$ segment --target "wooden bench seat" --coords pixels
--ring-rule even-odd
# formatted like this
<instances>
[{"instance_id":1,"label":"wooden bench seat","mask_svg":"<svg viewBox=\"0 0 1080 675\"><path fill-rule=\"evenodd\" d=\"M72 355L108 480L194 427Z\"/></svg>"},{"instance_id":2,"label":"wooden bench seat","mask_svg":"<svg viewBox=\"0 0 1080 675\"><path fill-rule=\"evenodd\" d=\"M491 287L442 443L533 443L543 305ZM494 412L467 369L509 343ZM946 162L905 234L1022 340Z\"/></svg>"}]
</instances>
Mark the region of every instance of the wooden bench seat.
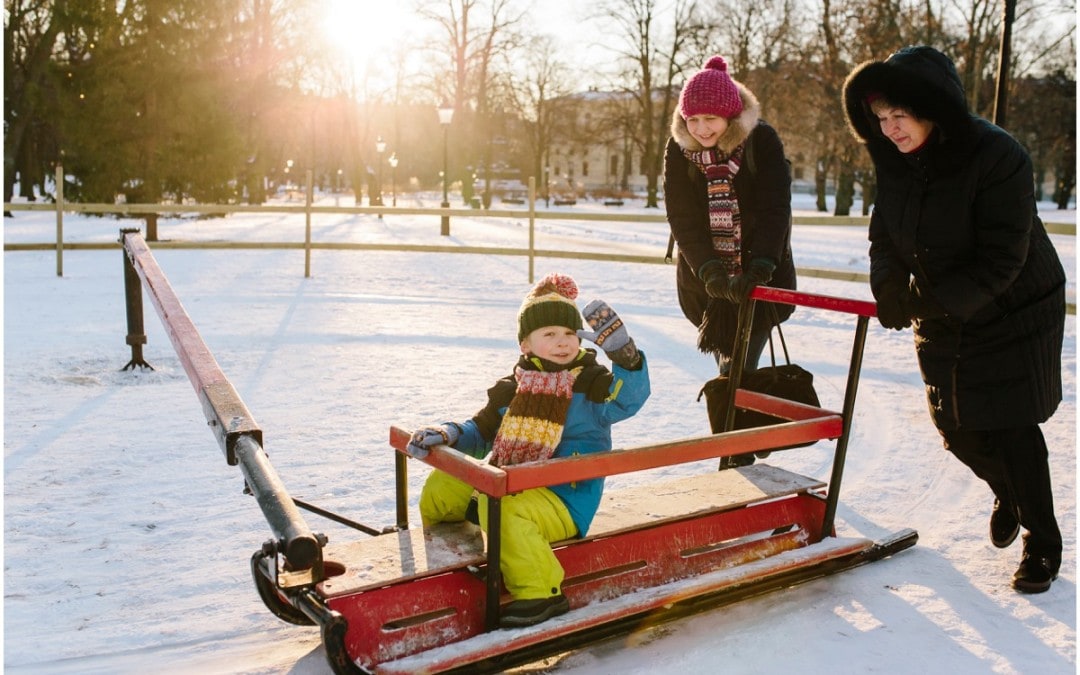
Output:
<instances>
[{"instance_id":1,"label":"wooden bench seat","mask_svg":"<svg viewBox=\"0 0 1080 675\"><path fill-rule=\"evenodd\" d=\"M742 507L751 504L824 487L825 483L768 465L756 464L732 470L710 472L692 477L672 479L656 484L606 491L586 541L624 531L706 513ZM484 563L486 559L483 534L478 527L469 523L439 524L427 531L417 526L398 532L337 546L329 544L324 551L324 559L345 565L345 573L322 582L322 594L329 598L387 584L396 581Z\"/></svg>"}]
</instances>

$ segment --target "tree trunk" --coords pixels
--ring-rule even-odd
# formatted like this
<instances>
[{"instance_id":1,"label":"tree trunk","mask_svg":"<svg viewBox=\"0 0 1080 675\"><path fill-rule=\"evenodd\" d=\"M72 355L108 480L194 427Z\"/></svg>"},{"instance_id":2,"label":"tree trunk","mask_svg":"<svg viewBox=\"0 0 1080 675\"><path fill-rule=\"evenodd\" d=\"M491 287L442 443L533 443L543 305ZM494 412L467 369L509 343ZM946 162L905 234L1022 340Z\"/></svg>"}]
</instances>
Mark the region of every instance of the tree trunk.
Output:
<instances>
[{"instance_id":1,"label":"tree trunk","mask_svg":"<svg viewBox=\"0 0 1080 675\"><path fill-rule=\"evenodd\" d=\"M850 215L850 210L854 200L854 190L855 178L854 173L850 168L846 167L840 170L837 179L837 184L834 216L846 216Z\"/></svg>"}]
</instances>

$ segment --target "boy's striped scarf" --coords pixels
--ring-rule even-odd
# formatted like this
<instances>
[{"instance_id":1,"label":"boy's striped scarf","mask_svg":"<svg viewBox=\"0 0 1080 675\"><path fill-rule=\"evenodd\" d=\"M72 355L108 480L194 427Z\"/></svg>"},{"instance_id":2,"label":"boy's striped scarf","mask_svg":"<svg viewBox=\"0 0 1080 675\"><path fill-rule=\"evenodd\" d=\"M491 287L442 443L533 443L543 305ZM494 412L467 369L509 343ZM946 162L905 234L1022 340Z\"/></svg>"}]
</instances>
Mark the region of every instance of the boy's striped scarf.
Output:
<instances>
[{"instance_id":1,"label":"boy's striped scarf","mask_svg":"<svg viewBox=\"0 0 1080 675\"><path fill-rule=\"evenodd\" d=\"M581 371L581 367L553 372L526 370L519 365L515 367L517 390L503 418L493 442L493 450L490 462L497 467L549 459L560 441L564 428L576 378Z\"/></svg>"},{"instance_id":2,"label":"boy's striped scarf","mask_svg":"<svg viewBox=\"0 0 1080 675\"><path fill-rule=\"evenodd\" d=\"M706 178L708 203L709 225L714 250L717 251L724 272L730 277L741 273L741 219L738 200L734 187L734 178L741 165L743 153L741 144L728 157L723 158L718 150L711 148L700 151L682 150L688 160L697 167Z\"/></svg>"}]
</instances>

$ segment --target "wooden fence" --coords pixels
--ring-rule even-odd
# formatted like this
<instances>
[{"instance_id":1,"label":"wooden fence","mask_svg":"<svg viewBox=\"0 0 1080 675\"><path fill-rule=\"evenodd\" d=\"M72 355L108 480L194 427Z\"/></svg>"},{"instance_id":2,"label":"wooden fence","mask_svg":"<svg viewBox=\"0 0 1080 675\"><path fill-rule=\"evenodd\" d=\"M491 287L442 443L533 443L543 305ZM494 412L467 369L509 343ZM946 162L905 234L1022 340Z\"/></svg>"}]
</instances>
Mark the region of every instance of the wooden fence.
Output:
<instances>
[{"instance_id":1,"label":"wooden fence","mask_svg":"<svg viewBox=\"0 0 1080 675\"><path fill-rule=\"evenodd\" d=\"M62 167L58 167L56 173L57 192L53 203L4 203L4 211L47 211L56 213L56 236L53 242L3 244L6 251L56 250L57 276L63 276L63 251L68 250L99 250L120 248L120 242L64 242L63 213L96 214L146 218L149 224L162 214L226 215L236 213L303 214L305 218L304 242L242 241L154 241L152 231L146 238L158 249L301 249L305 251L304 276L311 277L311 250L355 250L520 256L528 258L529 284L534 282L535 258L571 259L650 264L668 264L663 255L643 255L539 249L535 247L535 225L538 220L667 223L665 214L591 213L538 210L535 180L530 177L527 202L522 209L497 209L314 205L312 175L308 172L303 204L240 205L232 204L102 204L68 202L64 200ZM311 217L325 214L382 215L418 215L444 219L447 224L452 217L522 219L528 221L528 245L524 247L451 246L312 241ZM862 216L808 216L799 214L795 218L795 226L867 226L870 218ZM798 267L799 276L868 283L868 274L844 270ZM1046 228L1050 233L1075 235L1075 224L1049 223ZM1075 303L1068 303L1069 313L1075 313ZM449 234L449 227L444 225L442 234Z\"/></svg>"}]
</instances>

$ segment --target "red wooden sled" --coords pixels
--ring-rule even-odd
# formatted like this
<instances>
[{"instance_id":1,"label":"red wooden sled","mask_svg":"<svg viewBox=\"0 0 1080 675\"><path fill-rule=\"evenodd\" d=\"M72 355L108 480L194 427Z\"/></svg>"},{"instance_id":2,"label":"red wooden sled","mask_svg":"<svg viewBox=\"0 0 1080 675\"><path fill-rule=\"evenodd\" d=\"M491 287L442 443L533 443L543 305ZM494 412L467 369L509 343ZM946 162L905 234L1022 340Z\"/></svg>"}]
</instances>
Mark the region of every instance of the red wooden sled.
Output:
<instances>
[{"instance_id":1,"label":"red wooden sled","mask_svg":"<svg viewBox=\"0 0 1080 675\"><path fill-rule=\"evenodd\" d=\"M584 456L498 468L439 445L422 462L456 476L488 495L488 535L469 524L439 526L428 531L409 526L405 447L409 432L394 427L389 432L396 470L396 525L378 531L291 498L262 451L261 432L203 343L137 231L122 231L132 365L144 366L140 280L157 309L229 464L239 465L274 534L250 560L256 588L269 609L288 623L320 625L328 659L336 673L493 672L655 622L802 582L885 557L915 544L918 534L906 529L880 542L836 536L834 522L868 322L875 312L873 303L766 288L755 289L752 299L850 313L857 319L843 408L839 413L739 389L733 391L735 405L789 420L776 425ZM563 589L571 603L571 612L529 628L496 629L500 604L506 601L499 572L501 498L525 489L785 447L825 439L837 442L831 475L826 483L762 463L606 493L588 537L556 543L553 548L567 574ZM341 545L311 532L297 508L303 507L376 536ZM754 302L740 320L740 343L744 348Z\"/></svg>"}]
</instances>

